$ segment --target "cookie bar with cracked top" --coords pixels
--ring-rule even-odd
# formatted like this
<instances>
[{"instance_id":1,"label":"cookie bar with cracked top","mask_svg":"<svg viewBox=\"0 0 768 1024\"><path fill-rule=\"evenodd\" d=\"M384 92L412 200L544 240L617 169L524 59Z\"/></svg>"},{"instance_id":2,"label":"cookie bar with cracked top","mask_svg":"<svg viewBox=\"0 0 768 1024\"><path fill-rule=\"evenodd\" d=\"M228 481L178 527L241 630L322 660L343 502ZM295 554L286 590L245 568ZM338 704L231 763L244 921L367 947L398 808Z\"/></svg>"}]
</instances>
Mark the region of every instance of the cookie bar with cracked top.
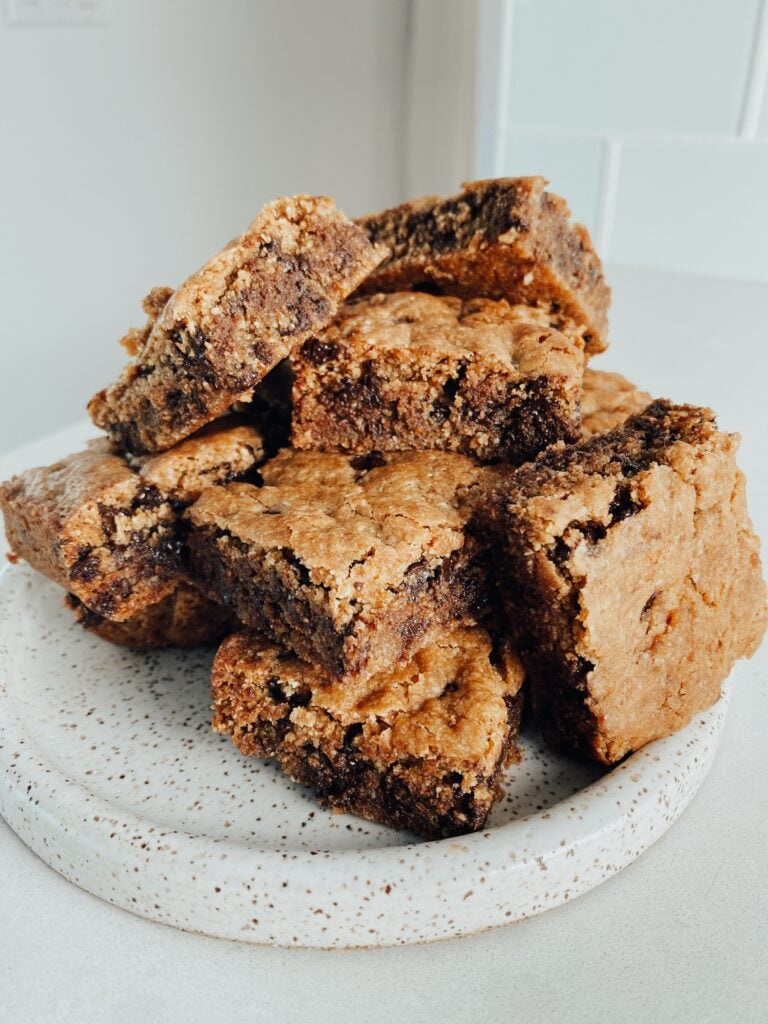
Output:
<instances>
[{"instance_id":1,"label":"cookie bar with cracked top","mask_svg":"<svg viewBox=\"0 0 768 1024\"><path fill-rule=\"evenodd\" d=\"M240 401L249 399L257 383L299 342L326 325L340 304L380 261L386 250L370 244L364 232L343 216L328 197L297 196L268 203L248 229L173 292L157 288L144 303L151 324L128 335L127 346L136 356L115 383L92 398L88 410L95 424L108 432L119 447L137 454L158 452L172 446Z\"/></svg>"},{"instance_id":2,"label":"cookie bar with cracked top","mask_svg":"<svg viewBox=\"0 0 768 1024\"><path fill-rule=\"evenodd\" d=\"M276 758L289 777L314 788L323 804L399 829L408 829L427 838L455 835L484 828L493 802L500 792L499 781L504 766L520 759L515 742L521 713L523 668L508 643L494 653L489 635L478 626L447 631L417 653L410 662L356 682L336 678L247 632L232 635L220 647L213 665L213 729L230 737L243 754Z\"/></svg>"},{"instance_id":3,"label":"cookie bar with cracked top","mask_svg":"<svg viewBox=\"0 0 768 1024\"><path fill-rule=\"evenodd\" d=\"M69 591L95 614L122 622L173 592L183 575L179 555L178 514L208 486L248 476L263 459L262 433L251 423L232 416L213 423L171 450L154 457L131 459L113 453L107 439L96 440L83 451L50 466L27 471L0 486L0 505L11 550Z\"/></svg>"},{"instance_id":4,"label":"cookie bar with cracked top","mask_svg":"<svg viewBox=\"0 0 768 1024\"><path fill-rule=\"evenodd\" d=\"M470 510L459 495L463 486L476 483L485 471L463 455L442 452L400 453L389 456L353 456L286 449L260 469L264 487L240 484L208 489L185 514L191 526L187 539L191 574L210 596L232 606L240 619L336 676L363 677L388 668L407 658L450 622L476 618L486 607L486 558L479 544L465 537L464 527Z\"/></svg>"},{"instance_id":5,"label":"cookie bar with cracked top","mask_svg":"<svg viewBox=\"0 0 768 1024\"><path fill-rule=\"evenodd\" d=\"M349 300L330 327L297 347L290 359L294 370L292 440L294 447L347 452L430 450L457 451L484 460L527 461L556 440L573 441L579 439L579 406L584 368L583 341L578 335L560 333L543 310L484 299L463 299L403 291Z\"/></svg>"},{"instance_id":6,"label":"cookie bar with cracked top","mask_svg":"<svg viewBox=\"0 0 768 1024\"><path fill-rule=\"evenodd\" d=\"M538 177L492 179L465 184L461 193L447 198L428 196L358 220L374 244L384 243L393 253L361 286L368 293L413 289L466 297L479 296L529 305L539 305L570 318L585 340L587 353L594 354L606 348L610 291L605 282L602 265L585 227L571 221L568 205L562 198L545 191L546 179Z\"/></svg>"},{"instance_id":7,"label":"cookie bar with cracked top","mask_svg":"<svg viewBox=\"0 0 768 1024\"><path fill-rule=\"evenodd\" d=\"M204 596L196 587L182 582L169 594L156 603L147 606L131 618L122 622L114 622L92 611L72 594L67 595L66 604L74 611L76 620L85 629L114 644L142 650L170 647L192 647L213 644L221 640L239 626L238 621L230 610Z\"/></svg>"},{"instance_id":8,"label":"cookie bar with cracked top","mask_svg":"<svg viewBox=\"0 0 768 1024\"><path fill-rule=\"evenodd\" d=\"M586 438L618 427L632 415L640 412L652 402L652 396L631 383L627 378L617 373L597 370L587 367L584 372L583 389L581 404L581 420L582 436Z\"/></svg>"},{"instance_id":9,"label":"cookie bar with cracked top","mask_svg":"<svg viewBox=\"0 0 768 1024\"><path fill-rule=\"evenodd\" d=\"M721 685L737 659L754 653L766 628L766 590L760 567L759 544L747 514L744 477L736 466L737 436L719 431L710 410L657 401L618 428L567 448L549 450L532 463L511 472L491 491L478 517L478 526L495 538L501 570L497 575L509 627L529 671L533 708L550 740L609 764L650 741L678 730L719 698Z\"/></svg>"}]
</instances>

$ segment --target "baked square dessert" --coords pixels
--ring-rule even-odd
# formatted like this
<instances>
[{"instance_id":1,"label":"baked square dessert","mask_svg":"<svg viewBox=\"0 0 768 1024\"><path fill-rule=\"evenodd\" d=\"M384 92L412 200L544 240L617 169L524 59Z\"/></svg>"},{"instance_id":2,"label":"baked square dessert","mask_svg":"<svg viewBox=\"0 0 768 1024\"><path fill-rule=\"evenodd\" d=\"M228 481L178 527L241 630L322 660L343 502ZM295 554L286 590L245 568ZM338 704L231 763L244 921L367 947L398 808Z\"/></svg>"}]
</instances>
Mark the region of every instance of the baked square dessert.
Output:
<instances>
[{"instance_id":1,"label":"baked square dessert","mask_svg":"<svg viewBox=\"0 0 768 1024\"><path fill-rule=\"evenodd\" d=\"M170 647L192 647L213 644L221 640L239 626L237 620L231 611L205 597L196 587L182 582L172 592L155 604L149 605L124 622L114 622L92 611L72 594L67 595L66 604L73 610L77 622L85 629L114 644L142 650Z\"/></svg>"},{"instance_id":2,"label":"baked square dessert","mask_svg":"<svg viewBox=\"0 0 768 1024\"><path fill-rule=\"evenodd\" d=\"M386 250L371 245L363 231L345 218L328 197L297 196L268 203L248 229L172 293L165 289L155 290L144 304L151 321L143 331L132 331L126 340L136 356L113 385L94 396L88 407L94 423L109 433L118 447L139 454L165 450L222 414L236 402L249 399L256 384L298 343L327 324L342 301L380 261Z\"/></svg>"},{"instance_id":3,"label":"baked square dessert","mask_svg":"<svg viewBox=\"0 0 768 1024\"><path fill-rule=\"evenodd\" d=\"M361 678L388 669L407 658L450 623L478 617L486 605L486 562L479 543L465 537L464 527L470 511L459 495L463 485L476 484L484 471L463 455L439 452L354 456L286 449L260 469L265 486L238 484L208 489L187 512L190 572L208 595L232 607L240 620L334 675Z\"/></svg>"},{"instance_id":4,"label":"baked square dessert","mask_svg":"<svg viewBox=\"0 0 768 1024\"><path fill-rule=\"evenodd\" d=\"M398 829L408 829L429 839L484 829L493 801L499 794L499 780L504 766L520 758L515 742L521 714L523 671L520 661L507 643L494 653L489 635L479 627L453 629L422 649L407 664L381 672L364 683L338 679L245 631L225 639L213 663L213 729L230 736L243 754L275 758L293 780L312 786L323 804Z\"/></svg>"},{"instance_id":5,"label":"baked square dessert","mask_svg":"<svg viewBox=\"0 0 768 1024\"><path fill-rule=\"evenodd\" d=\"M122 623L173 592L183 576L180 557L179 515L207 486L247 476L263 461L262 433L252 423L233 417L215 422L171 450L152 458L127 459L114 453L106 439L96 440L83 451L47 467L30 470L0 486L0 503L10 548L35 568L58 583L99 616Z\"/></svg>"},{"instance_id":6,"label":"baked square dessert","mask_svg":"<svg viewBox=\"0 0 768 1024\"><path fill-rule=\"evenodd\" d=\"M587 367L584 373L581 407L581 420L582 436L586 438L615 428L623 423L632 415L641 411L651 403L653 396L637 387L621 374L597 370Z\"/></svg>"},{"instance_id":7,"label":"baked square dessert","mask_svg":"<svg viewBox=\"0 0 768 1024\"><path fill-rule=\"evenodd\" d=\"M712 411L658 400L617 429L568 448L551 449L532 463L513 471L493 490L479 519L494 541L499 570L497 577L510 628L530 675L532 706L549 740L610 765L648 742L678 730L719 698L721 684L737 659L754 653L766 628L766 590L760 569L759 544L748 517L743 476L735 464L738 436L718 431Z\"/></svg>"},{"instance_id":8,"label":"baked square dessert","mask_svg":"<svg viewBox=\"0 0 768 1024\"><path fill-rule=\"evenodd\" d=\"M349 300L331 325L296 348L290 359L294 370L292 440L294 447L353 453L380 451L435 450L456 451L486 461L505 459L516 463L525 462L556 440L575 441L580 437L579 410L584 368L583 339L557 331L545 311L484 299L463 299L400 291Z\"/></svg>"},{"instance_id":9,"label":"baked square dessert","mask_svg":"<svg viewBox=\"0 0 768 1024\"><path fill-rule=\"evenodd\" d=\"M385 244L392 254L362 285L364 292L388 292L412 289L466 297L480 296L528 305L538 305L571 319L584 339L589 355L606 349L610 290L605 282L602 265L585 227L571 222L568 205L562 198L545 191L546 180L541 177L491 179L464 184L462 192L449 198L425 197L358 220L374 244Z\"/></svg>"}]
</instances>

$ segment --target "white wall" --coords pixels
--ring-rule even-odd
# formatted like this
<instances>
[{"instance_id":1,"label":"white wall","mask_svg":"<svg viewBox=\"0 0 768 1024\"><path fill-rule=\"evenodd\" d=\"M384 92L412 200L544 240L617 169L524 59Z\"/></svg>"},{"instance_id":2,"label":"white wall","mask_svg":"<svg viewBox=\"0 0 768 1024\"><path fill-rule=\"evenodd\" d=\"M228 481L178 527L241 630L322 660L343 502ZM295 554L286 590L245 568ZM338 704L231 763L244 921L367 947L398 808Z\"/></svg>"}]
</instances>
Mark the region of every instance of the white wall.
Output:
<instances>
[{"instance_id":1,"label":"white wall","mask_svg":"<svg viewBox=\"0 0 768 1024\"><path fill-rule=\"evenodd\" d=\"M593 233L604 258L631 265L768 282L768 0L479 0L481 15L477 69L480 96L476 171L482 175L544 173Z\"/></svg>"},{"instance_id":2,"label":"white wall","mask_svg":"<svg viewBox=\"0 0 768 1024\"><path fill-rule=\"evenodd\" d=\"M178 282L248 224L263 203L276 195L300 191L329 192L351 216L401 199L403 81L408 0L104 0L103 27L29 27L10 24L11 2L0 17L0 230L0 451L80 418L89 395L115 377L125 357L116 342L127 327L144 319L138 301L153 285Z\"/></svg>"}]
</instances>

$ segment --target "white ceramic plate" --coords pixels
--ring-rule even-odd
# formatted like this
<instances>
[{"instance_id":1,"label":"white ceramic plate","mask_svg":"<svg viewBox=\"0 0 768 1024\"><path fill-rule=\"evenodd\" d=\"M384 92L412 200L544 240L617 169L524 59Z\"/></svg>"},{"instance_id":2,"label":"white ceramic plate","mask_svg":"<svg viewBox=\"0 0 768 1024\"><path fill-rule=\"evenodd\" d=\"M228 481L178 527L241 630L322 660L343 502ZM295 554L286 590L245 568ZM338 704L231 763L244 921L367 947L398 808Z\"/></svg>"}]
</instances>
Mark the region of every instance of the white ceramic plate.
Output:
<instances>
[{"instance_id":1,"label":"white ceramic plate","mask_svg":"<svg viewBox=\"0 0 768 1024\"><path fill-rule=\"evenodd\" d=\"M74 626L60 590L19 563L0 574L0 812L21 839L54 869L91 893L142 916L177 927L249 942L330 948L410 943L466 934L533 915L586 892L631 862L662 834L686 807L711 766L723 726L728 695L681 734L653 744L611 771L552 754L532 734L524 735L525 762L510 769L503 800L485 833L431 843L318 808L308 791L287 781L274 766L240 756L229 740L210 732L208 680L211 651L135 653L109 645Z\"/></svg>"}]
</instances>

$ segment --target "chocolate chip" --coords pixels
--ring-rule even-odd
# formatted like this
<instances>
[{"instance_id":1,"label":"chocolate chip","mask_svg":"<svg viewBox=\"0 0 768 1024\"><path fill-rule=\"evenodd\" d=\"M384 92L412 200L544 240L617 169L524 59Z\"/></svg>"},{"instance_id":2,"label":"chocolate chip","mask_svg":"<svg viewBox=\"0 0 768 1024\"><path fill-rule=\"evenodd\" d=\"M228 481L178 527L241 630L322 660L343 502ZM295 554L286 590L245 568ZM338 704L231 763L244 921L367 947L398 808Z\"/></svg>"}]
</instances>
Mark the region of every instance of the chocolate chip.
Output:
<instances>
[{"instance_id":1,"label":"chocolate chip","mask_svg":"<svg viewBox=\"0 0 768 1024\"><path fill-rule=\"evenodd\" d=\"M450 404L453 404L463 382L466 378L467 372L467 364L461 363L458 368L455 376L447 379L443 385L442 391L446 401Z\"/></svg>"},{"instance_id":2,"label":"chocolate chip","mask_svg":"<svg viewBox=\"0 0 768 1024\"><path fill-rule=\"evenodd\" d=\"M97 506L101 522L103 534L108 537L114 533L115 529L115 524L116 510L100 503Z\"/></svg>"},{"instance_id":3,"label":"chocolate chip","mask_svg":"<svg viewBox=\"0 0 768 1024\"><path fill-rule=\"evenodd\" d=\"M641 620L647 618L653 605L657 600L659 595L658 592L653 592L644 605L640 615Z\"/></svg>"},{"instance_id":4,"label":"chocolate chip","mask_svg":"<svg viewBox=\"0 0 768 1024\"><path fill-rule=\"evenodd\" d=\"M295 691L291 694L288 700L289 705L291 708L304 707L308 706L311 700L312 693L308 688Z\"/></svg>"},{"instance_id":5,"label":"chocolate chip","mask_svg":"<svg viewBox=\"0 0 768 1024\"><path fill-rule=\"evenodd\" d=\"M131 511L136 511L139 507L147 509L156 509L165 502L165 498L157 488L153 485L148 484L143 486L138 492L131 505Z\"/></svg>"},{"instance_id":6,"label":"chocolate chip","mask_svg":"<svg viewBox=\"0 0 768 1024\"><path fill-rule=\"evenodd\" d=\"M334 343L322 341L317 338L313 337L306 340L300 349L300 355L302 359L314 366L318 366L337 358L340 350L339 346Z\"/></svg>"},{"instance_id":7,"label":"chocolate chip","mask_svg":"<svg viewBox=\"0 0 768 1024\"><path fill-rule=\"evenodd\" d=\"M636 513L641 510L642 506L633 499L630 486L625 484L618 487L608 510L612 523L618 522Z\"/></svg>"},{"instance_id":8,"label":"chocolate chip","mask_svg":"<svg viewBox=\"0 0 768 1024\"><path fill-rule=\"evenodd\" d=\"M350 458L349 463L352 468L359 472L366 472L386 464L385 460L381 453L376 451L373 451L365 455L358 455Z\"/></svg>"},{"instance_id":9,"label":"chocolate chip","mask_svg":"<svg viewBox=\"0 0 768 1024\"><path fill-rule=\"evenodd\" d=\"M430 417L439 424L443 423L449 418L451 409L451 404L443 399L435 399L430 410Z\"/></svg>"},{"instance_id":10,"label":"chocolate chip","mask_svg":"<svg viewBox=\"0 0 768 1024\"><path fill-rule=\"evenodd\" d=\"M602 523L595 521L591 521L581 525L578 528L585 538L591 544L595 544L600 540L605 538L607 531L606 527Z\"/></svg>"},{"instance_id":11,"label":"chocolate chip","mask_svg":"<svg viewBox=\"0 0 768 1024\"><path fill-rule=\"evenodd\" d=\"M272 677L267 680L266 686L270 699L276 704L285 704L287 701L286 695L279 681L276 677Z\"/></svg>"},{"instance_id":12,"label":"chocolate chip","mask_svg":"<svg viewBox=\"0 0 768 1024\"><path fill-rule=\"evenodd\" d=\"M570 555L571 551L569 547L562 537L558 537L552 547L548 552L548 559L556 565L561 565L567 561Z\"/></svg>"},{"instance_id":13,"label":"chocolate chip","mask_svg":"<svg viewBox=\"0 0 768 1024\"><path fill-rule=\"evenodd\" d=\"M100 563L98 555L88 553L84 555L81 555L76 563L71 569L69 574L71 580L85 583L91 582L98 575Z\"/></svg>"},{"instance_id":14,"label":"chocolate chip","mask_svg":"<svg viewBox=\"0 0 768 1024\"><path fill-rule=\"evenodd\" d=\"M346 728L343 739L343 746L346 748L350 748L353 744L356 738L360 736L363 732L363 724L358 722L359 723L353 723Z\"/></svg>"}]
</instances>

